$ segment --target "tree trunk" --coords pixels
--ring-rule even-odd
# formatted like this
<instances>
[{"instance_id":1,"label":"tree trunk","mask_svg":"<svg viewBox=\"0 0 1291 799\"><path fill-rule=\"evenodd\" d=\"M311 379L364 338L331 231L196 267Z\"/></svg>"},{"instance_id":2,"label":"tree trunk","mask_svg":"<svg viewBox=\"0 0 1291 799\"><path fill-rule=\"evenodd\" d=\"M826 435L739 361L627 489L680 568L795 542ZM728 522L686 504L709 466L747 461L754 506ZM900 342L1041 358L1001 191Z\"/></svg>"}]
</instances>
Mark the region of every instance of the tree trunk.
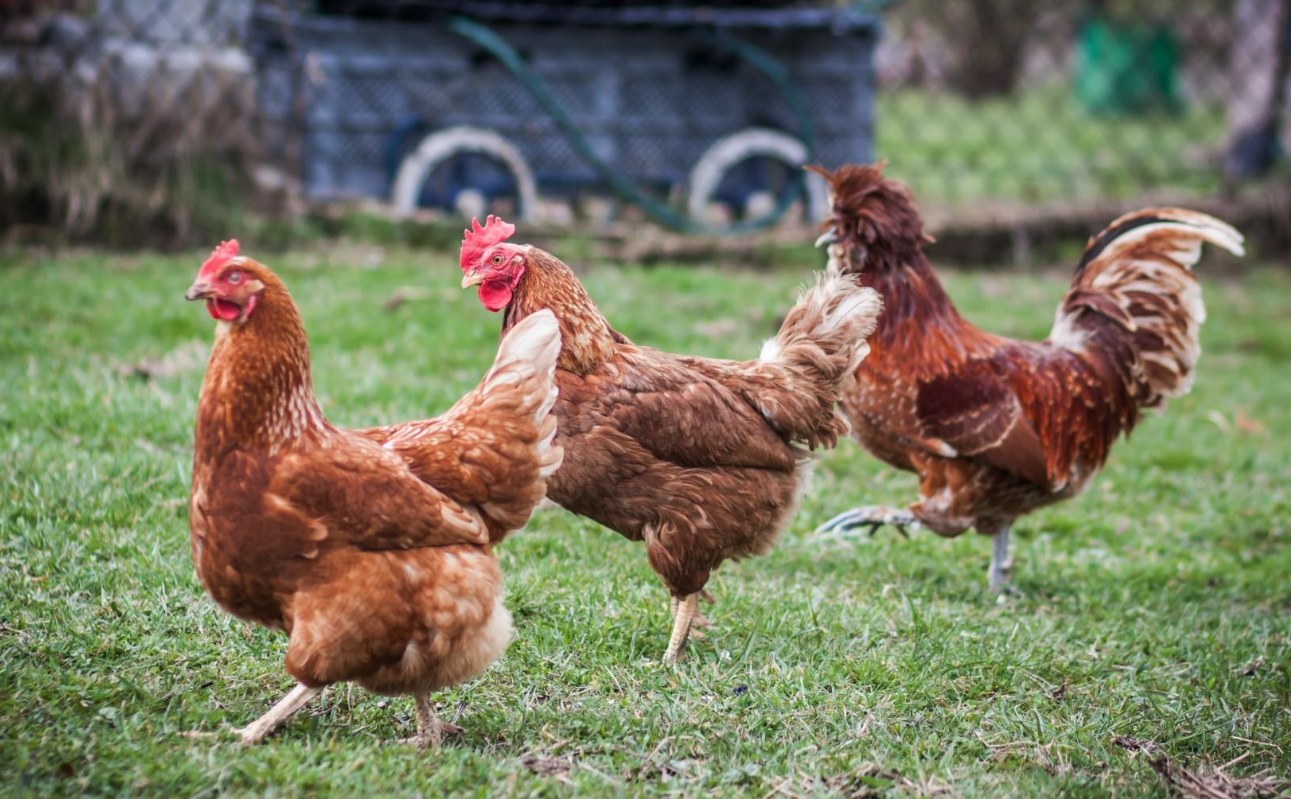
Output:
<instances>
[{"instance_id":1,"label":"tree trunk","mask_svg":"<svg viewBox=\"0 0 1291 799\"><path fill-rule=\"evenodd\" d=\"M1277 156L1279 127L1286 90L1288 61L1289 0L1237 0L1234 13L1229 75L1230 94L1227 106L1227 141L1224 174L1230 179L1246 178L1261 174L1271 167Z\"/></svg>"},{"instance_id":2,"label":"tree trunk","mask_svg":"<svg viewBox=\"0 0 1291 799\"><path fill-rule=\"evenodd\" d=\"M1034 8L1028 0L958 0L943 5L951 54L950 86L971 99L1008 95L1014 91L1021 71L1023 51L1034 15Z\"/></svg>"}]
</instances>

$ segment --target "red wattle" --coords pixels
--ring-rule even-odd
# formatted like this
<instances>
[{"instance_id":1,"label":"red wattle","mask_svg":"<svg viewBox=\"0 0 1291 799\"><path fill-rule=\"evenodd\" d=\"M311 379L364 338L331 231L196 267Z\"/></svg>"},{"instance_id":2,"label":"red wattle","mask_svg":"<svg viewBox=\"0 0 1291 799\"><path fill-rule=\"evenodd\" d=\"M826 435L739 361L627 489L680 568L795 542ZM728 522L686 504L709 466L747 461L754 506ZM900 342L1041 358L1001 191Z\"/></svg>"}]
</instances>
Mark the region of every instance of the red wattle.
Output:
<instances>
[{"instance_id":1,"label":"red wattle","mask_svg":"<svg viewBox=\"0 0 1291 799\"><path fill-rule=\"evenodd\" d=\"M513 293L508 283L500 281L488 281L479 285L477 294L482 304L490 311L497 312L506 307L512 299Z\"/></svg>"},{"instance_id":2,"label":"red wattle","mask_svg":"<svg viewBox=\"0 0 1291 799\"><path fill-rule=\"evenodd\" d=\"M208 312L212 318L224 321L232 321L238 318L243 310L237 304L220 299L214 298L207 298L206 305Z\"/></svg>"}]
</instances>

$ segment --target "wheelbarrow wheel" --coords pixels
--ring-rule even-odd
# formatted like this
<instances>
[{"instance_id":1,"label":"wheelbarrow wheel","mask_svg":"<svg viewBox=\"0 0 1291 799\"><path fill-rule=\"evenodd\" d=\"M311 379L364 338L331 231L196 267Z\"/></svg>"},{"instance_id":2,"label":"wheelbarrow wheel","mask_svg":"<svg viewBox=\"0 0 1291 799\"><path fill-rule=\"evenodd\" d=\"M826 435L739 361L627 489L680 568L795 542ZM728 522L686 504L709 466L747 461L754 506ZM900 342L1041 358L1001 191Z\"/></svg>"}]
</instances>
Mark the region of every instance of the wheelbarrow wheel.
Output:
<instances>
[{"instance_id":1,"label":"wheelbarrow wheel","mask_svg":"<svg viewBox=\"0 0 1291 799\"><path fill-rule=\"evenodd\" d=\"M517 148L502 136L490 130L467 126L458 126L430 133L403 159L396 174L390 201L397 212L408 214L417 209L423 185L437 167L452 158L467 154L482 155L502 165L514 179L518 206L517 215L521 221L534 221L538 208L536 183L531 170ZM479 192L461 192L474 198Z\"/></svg>"},{"instance_id":2,"label":"wheelbarrow wheel","mask_svg":"<svg viewBox=\"0 0 1291 799\"><path fill-rule=\"evenodd\" d=\"M782 162L794 170L800 170L807 162L807 148L801 140L784 132L767 128L748 128L723 137L709 147L697 161L688 178L687 212L692 219L705 220L708 209L724 178L732 168L749 159L757 157L769 158ZM804 173L807 197L806 211L811 221L822 221L828 213L828 193L824 180L815 174Z\"/></svg>"}]
</instances>

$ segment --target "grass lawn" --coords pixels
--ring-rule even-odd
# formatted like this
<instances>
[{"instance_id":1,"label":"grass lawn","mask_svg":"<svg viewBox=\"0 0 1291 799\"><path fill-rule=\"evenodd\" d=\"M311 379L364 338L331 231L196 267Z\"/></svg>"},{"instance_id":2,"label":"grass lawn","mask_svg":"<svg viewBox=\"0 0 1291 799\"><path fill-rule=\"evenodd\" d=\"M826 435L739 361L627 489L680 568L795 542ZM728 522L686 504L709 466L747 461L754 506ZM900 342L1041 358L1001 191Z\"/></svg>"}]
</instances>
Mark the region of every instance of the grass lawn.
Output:
<instances>
[{"instance_id":1,"label":"grass lawn","mask_svg":"<svg viewBox=\"0 0 1291 799\"><path fill-rule=\"evenodd\" d=\"M194 410L213 327L203 309L180 299L205 253L182 256L0 255L0 795L378 795L981 796L1167 796L1168 788L1147 762L1114 741L1119 735L1153 742L1179 766L1202 771L1238 758L1231 775L1291 775L1291 292L1291 274L1268 267L1234 278L1202 277L1211 313L1196 390L1141 426L1082 497L1023 520L1015 530L1016 582L1025 595L999 605L985 590L989 542L969 534L951 542L926 533L822 544L809 536L815 524L859 502L903 503L914 499L914 477L882 468L850 441L823 457L812 494L773 555L724 567L710 585L718 604L705 609L716 625L677 669L659 664L669 631L666 594L638 545L558 509L545 510L500 550L518 635L505 657L481 678L438 696L448 718L464 702L463 733L434 754L381 743L413 732L412 699L385 700L339 685L258 749L178 735L245 724L290 687L281 666L286 639L230 619L203 594L189 562L187 504ZM333 423L358 426L436 414L477 382L491 360L500 321L459 288L455 257L340 245L267 258L293 289L311 335L316 388ZM611 320L632 339L672 350L751 358L807 272L800 270L762 273L664 267L591 270L585 281ZM1062 275L959 274L948 276L949 289L969 317L1003 334L1043 337L1067 279ZM382 305L398 287L429 289L391 312Z\"/></svg>"}]
</instances>

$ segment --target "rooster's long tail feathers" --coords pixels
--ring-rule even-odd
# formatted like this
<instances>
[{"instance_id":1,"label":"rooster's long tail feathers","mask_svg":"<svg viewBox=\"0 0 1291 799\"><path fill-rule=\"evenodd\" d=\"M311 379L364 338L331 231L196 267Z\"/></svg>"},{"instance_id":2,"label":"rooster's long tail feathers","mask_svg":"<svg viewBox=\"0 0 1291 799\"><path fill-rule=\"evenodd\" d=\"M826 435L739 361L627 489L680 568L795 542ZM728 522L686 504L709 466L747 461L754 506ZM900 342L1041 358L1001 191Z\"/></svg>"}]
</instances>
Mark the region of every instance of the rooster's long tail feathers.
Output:
<instances>
[{"instance_id":1,"label":"rooster's long tail feathers","mask_svg":"<svg viewBox=\"0 0 1291 799\"><path fill-rule=\"evenodd\" d=\"M1107 365L1118 372L1133 406L1154 408L1167 398L1181 396L1190 389L1200 351L1198 332L1206 317L1200 286L1192 271L1206 241L1239 256L1243 254L1243 236L1231 226L1206 214L1179 208L1149 208L1120 217L1090 241L1074 277L1072 287L1060 305L1050 339L1053 344L1077 352L1101 351Z\"/></svg>"},{"instance_id":2,"label":"rooster's long tail feathers","mask_svg":"<svg viewBox=\"0 0 1291 799\"><path fill-rule=\"evenodd\" d=\"M761 413L781 434L812 447L835 445L839 436L846 434L846 424L836 412L837 393L853 378L860 363L870 350L866 340L874 330L882 303L877 291L857 285L854 276L825 273L803 291L797 303L788 313L777 335L764 344L758 363L760 370L773 374L774 384L754 398Z\"/></svg>"}]
</instances>

